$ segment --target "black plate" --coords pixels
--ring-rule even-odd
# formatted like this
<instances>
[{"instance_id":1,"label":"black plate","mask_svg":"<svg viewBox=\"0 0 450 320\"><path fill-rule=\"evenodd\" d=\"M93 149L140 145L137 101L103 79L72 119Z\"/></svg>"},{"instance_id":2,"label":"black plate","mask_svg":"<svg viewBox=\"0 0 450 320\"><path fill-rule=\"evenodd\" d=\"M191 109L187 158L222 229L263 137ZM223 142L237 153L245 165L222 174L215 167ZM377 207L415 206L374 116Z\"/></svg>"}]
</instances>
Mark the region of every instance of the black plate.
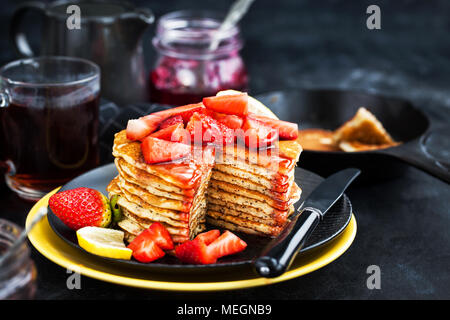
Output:
<instances>
[{"instance_id":1,"label":"black plate","mask_svg":"<svg viewBox=\"0 0 450 320\"><path fill-rule=\"evenodd\" d=\"M270 238L259 237L236 232L236 234L246 242L249 246L242 252L232 256L221 258L216 264L204 265L190 265L180 263L178 259L172 256L168 255L152 263L146 264L138 262L134 260L123 260L106 258L99 256L91 255L110 264L112 263L118 266L129 267L142 270L155 271L188 271L221 270L232 267L251 264L254 259L260 255L262 250L269 242ZM308 240L301 252L307 251L324 244L334 238L342 232L348 224L350 220L352 212L351 204L348 198L344 195L332 208L327 214L324 219L318 226ZM110 181L118 174L114 164L109 164L90 171L76 178L65 185L59 190L62 191L79 187L89 187L100 191L106 194L106 188ZM62 222L49 208L48 219L50 225L59 237L72 246L85 252L78 244L75 232L63 224ZM302 203L309 193L324 179L313 173L297 167L296 172L296 182L303 190L302 197L298 203Z\"/></svg>"}]
</instances>

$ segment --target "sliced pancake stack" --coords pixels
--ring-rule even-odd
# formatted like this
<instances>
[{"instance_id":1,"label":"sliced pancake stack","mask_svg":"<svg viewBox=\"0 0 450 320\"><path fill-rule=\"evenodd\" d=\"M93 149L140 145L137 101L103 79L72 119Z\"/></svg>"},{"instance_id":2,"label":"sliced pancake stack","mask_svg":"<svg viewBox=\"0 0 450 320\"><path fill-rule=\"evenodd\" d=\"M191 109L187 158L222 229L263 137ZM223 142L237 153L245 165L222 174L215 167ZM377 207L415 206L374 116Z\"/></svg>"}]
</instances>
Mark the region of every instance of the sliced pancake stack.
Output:
<instances>
[{"instance_id":1,"label":"sliced pancake stack","mask_svg":"<svg viewBox=\"0 0 450 320\"><path fill-rule=\"evenodd\" d=\"M118 196L117 204L122 208L124 217L118 224L125 232L127 241L131 241L141 232L147 228L154 222L159 222L163 224L172 236L174 242L180 243L188 240L205 229L206 199L205 194L211 174L214 161L214 149L210 147L205 147L200 150L193 150L190 156L179 161L163 164L147 164L144 160L142 155L139 141L131 141L127 139L125 129L115 135L113 150L116 166L119 173L108 186L107 190L110 196Z\"/></svg>"},{"instance_id":2,"label":"sliced pancake stack","mask_svg":"<svg viewBox=\"0 0 450 320\"><path fill-rule=\"evenodd\" d=\"M109 197L118 196L117 204L122 208L124 218L117 224L125 231L127 240L130 241L154 222L161 222L172 236L174 242L181 243L193 238L205 228L205 222L215 227L264 236L276 236L281 232L294 209L293 204L299 200L302 191L295 182L294 171L302 149L296 140L298 136L298 124L276 119L276 115L267 116L251 112L260 109L244 92L204 98L203 102L156 112L128 122L127 129L116 134L113 149L118 174L108 186Z\"/></svg>"},{"instance_id":3,"label":"sliced pancake stack","mask_svg":"<svg viewBox=\"0 0 450 320\"><path fill-rule=\"evenodd\" d=\"M299 200L301 194L301 190L294 181L294 169L302 149L296 141L280 141L277 148L270 149L265 152L258 150L258 152L249 150L244 147L234 146L225 148L223 154L216 153L216 161L210 181L207 193L207 214L206 219L209 224L228 229L253 234L267 236L275 236L279 234L285 225L289 216L293 211L293 204Z\"/></svg>"}]
</instances>

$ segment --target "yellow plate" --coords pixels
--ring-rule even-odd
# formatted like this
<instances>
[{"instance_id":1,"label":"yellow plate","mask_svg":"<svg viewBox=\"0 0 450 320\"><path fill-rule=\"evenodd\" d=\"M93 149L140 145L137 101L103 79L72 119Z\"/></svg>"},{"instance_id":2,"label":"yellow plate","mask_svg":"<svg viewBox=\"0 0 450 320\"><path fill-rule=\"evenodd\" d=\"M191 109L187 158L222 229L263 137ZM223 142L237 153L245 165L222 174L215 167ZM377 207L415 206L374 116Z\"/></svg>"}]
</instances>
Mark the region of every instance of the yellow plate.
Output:
<instances>
[{"instance_id":1,"label":"yellow plate","mask_svg":"<svg viewBox=\"0 0 450 320\"><path fill-rule=\"evenodd\" d=\"M157 273L123 269L118 269L94 257L90 254L74 248L59 238L51 228L46 217L35 226L28 236L33 246L43 255L58 265L89 277L117 284L135 287L164 290L183 291L213 291L239 289L267 285L284 281L298 277L316 270L330 263L339 257L349 248L355 237L357 228L355 218L353 214L350 223L340 235L325 245L309 251L298 256L288 272L278 277L269 279L256 276L248 265L236 269L235 273L224 273L208 272L204 274L195 274L191 273L181 274ZM58 190L54 190L36 203L29 213L25 224L28 226L41 207L47 207L49 197Z\"/></svg>"}]
</instances>

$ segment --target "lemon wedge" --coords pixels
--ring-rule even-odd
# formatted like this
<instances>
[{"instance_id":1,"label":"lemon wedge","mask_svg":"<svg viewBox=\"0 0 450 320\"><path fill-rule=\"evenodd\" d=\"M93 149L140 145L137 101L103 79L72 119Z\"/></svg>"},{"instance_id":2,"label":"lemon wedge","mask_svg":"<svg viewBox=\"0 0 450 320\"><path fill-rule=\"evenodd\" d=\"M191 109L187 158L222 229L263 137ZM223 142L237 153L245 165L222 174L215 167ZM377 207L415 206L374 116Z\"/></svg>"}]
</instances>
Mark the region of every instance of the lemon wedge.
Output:
<instances>
[{"instance_id":1,"label":"lemon wedge","mask_svg":"<svg viewBox=\"0 0 450 320\"><path fill-rule=\"evenodd\" d=\"M266 106L258 100L250 96L248 96L248 108L250 112L263 116L269 117L274 119L278 119L278 117ZM224 90L217 93L216 96L230 95L242 93L242 92L234 90Z\"/></svg>"},{"instance_id":2,"label":"lemon wedge","mask_svg":"<svg viewBox=\"0 0 450 320\"><path fill-rule=\"evenodd\" d=\"M130 260L132 255L132 250L126 247L124 241L124 233L123 231L105 228L95 227L83 227L76 232L79 245L85 250L91 253L101 256L110 258Z\"/></svg>"}]
</instances>

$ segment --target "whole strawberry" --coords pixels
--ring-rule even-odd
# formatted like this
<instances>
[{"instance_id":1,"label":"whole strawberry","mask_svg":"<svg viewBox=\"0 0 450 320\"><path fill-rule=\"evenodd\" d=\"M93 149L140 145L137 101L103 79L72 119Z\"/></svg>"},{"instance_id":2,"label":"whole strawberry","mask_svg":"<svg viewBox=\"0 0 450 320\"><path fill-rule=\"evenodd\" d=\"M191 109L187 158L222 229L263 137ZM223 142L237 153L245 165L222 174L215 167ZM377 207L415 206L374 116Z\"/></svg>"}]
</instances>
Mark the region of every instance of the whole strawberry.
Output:
<instances>
[{"instance_id":1,"label":"whole strawberry","mask_svg":"<svg viewBox=\"0 0 450 320\"><path fill-rule=\"evenodd\" d=\"M111 222L111 208L108 200L103 194L96 190L84 187L68 190L57 193L51 196L49 200L49 206L53 213L60 218L63 223L73 230L77 230L83 227L89 226L102 227L107 227Z\"/></svg>"}]
</instances>

